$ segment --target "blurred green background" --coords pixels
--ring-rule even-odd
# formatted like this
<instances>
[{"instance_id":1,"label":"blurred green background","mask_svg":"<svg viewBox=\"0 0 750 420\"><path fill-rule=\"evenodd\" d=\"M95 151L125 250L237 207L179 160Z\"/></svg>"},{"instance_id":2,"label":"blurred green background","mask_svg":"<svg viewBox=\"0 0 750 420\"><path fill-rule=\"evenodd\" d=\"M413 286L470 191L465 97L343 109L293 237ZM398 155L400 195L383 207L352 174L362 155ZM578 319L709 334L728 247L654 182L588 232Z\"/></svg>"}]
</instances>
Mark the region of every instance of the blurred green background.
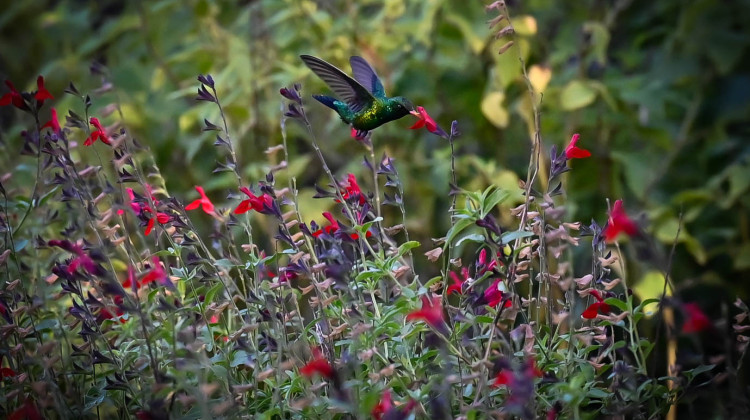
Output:
<instances>
[{"instance_id":1,"label":"blurred green background","mask_svg":"<svg viewBox=\"0 0 750 420\"><path fill-rule=\"evenodd\" d=\"M150 147L171 194L187 201L195 198L194 185L203 185L217 204L236 205L224 198L236 187L234 177L211 173L223 156L213 145L213 134L201 132L203 117L216 123L220 120L213 104L195 103L198 74L212 73L229 118L231 134L239 146L239 162L247 183L258 181L283 155L265 155L266 148L281 143L279 88L301 81L307 110L329 164L339 176L351 171L359 176L364 189L371 190L371 182L360 162L366 148L349 138L349 130L327 109L310 99L310 94L328 91L303 65L298 54L314 54L347 70L349 55L363 55L378 71L390 94L406 96L426 108L445 129L456 119L464 135L457 141L459 185L476 190L493 183L513 191L518 201L518 176L525 177L530 147L530 103L519 60L519 50L534 85L542 91L542 135L546 148L565 145L573 133L582 133L580 145L592 151L594 158L574 161L566 183L569 220L606 222L607 199L623 198L627 209L658 240L661 252L630 253L644 263L631 270L631 277L643 278L662 268L682 213L684 223L671 269L678 285L708 287L721 292L708 294L696 289L705 304L748 294L750 273L749 185L750 181L750 69L747 13L750 1L645 1L508 1L520 48L497 54L507 39L495 40L486 22L497 14L485 11L483 2L437 0L317 1L262 0L241 2L190 0L128 1L30 1L6 2L0 13L0 78L13 80L20 89L33 89L36 76L43 73L61 116L70 108L82 114L81 100L61 93L70 81L93 98L92 116L116 101L122 106L126 126L141 143ZM423 242L423 252L430 248L429 238L443 236L448 226L450 156L447 142L422 130L407 130L414 120L410 116L375 131L376 154L393 156L405 184L408 224L412 238ZM314 183L327 183L304 129L289 122L290 173L298 179L305 218L318 218L329 202L312 199ZM0 108L3 173L14 169L21 143L17 133L31 122L14 109ZM104 76L89 72L94 61L109 69ZM111 83L114 89L96 93L102 83ZM278 172L279 185L286 185L287 172ZM116 113L102 120L114 124Z\"/></svg>"}]
</instances>

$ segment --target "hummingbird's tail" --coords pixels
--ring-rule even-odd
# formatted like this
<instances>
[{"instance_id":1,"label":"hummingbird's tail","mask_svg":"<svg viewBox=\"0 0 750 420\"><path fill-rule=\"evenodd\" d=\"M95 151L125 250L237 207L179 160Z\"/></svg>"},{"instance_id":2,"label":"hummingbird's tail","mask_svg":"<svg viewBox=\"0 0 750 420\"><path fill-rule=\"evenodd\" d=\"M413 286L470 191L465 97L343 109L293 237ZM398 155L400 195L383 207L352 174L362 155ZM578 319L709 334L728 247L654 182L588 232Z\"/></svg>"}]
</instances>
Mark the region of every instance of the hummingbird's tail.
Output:
<instances>
[{"instance_id":1,"label":"hummingbird's tail","mask_svg":"<svg viewBox=\"0 0 750 420\"><path fill-rule=\"evenodd\" d=\"M312 95L312 97L321 103L330 108L339 112L334 103L336 100L335 98L323 95Z\"/></svg>"}]
</instances>

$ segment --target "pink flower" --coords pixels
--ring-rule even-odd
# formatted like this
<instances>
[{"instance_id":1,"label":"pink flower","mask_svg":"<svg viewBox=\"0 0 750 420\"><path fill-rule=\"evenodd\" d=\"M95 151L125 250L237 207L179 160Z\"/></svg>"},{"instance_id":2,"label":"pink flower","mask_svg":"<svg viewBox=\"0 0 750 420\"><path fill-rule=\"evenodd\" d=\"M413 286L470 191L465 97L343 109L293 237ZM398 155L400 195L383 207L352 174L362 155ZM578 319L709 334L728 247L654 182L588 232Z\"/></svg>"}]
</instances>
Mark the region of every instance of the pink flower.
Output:
<instances>
[{"instance_id":1,"label":"pink flower","mask_svg":"<svg viewBox=\"0 0 750 420\"><path fill-rule=\"evenodd\" d=\"M51 108L51 119L43 125L42 124L42 129L46 128L50 128L55 134L60 134L61 130L61 127L59 123L57 113L55 108Z\"/></svg>"},{"instance_id":2,"label":"pink flower","mask_svg":"<svg viewBox=\"0 0 750 420\"><path fill-rule=\"evenodd\" d=\"M197 208L201 206L204 212L210 215L215 214L215 210L214 206L210 200L206 195L204 189L200 186L196 186L195 188L199 193L201 197L191 203L185 207L185 210L192 210Z\"/></svg>"},{"instance_id":3,"label":"pink flower","mask_svg":"<svg viewBox=\"0 0 750 420\"><path fill-rule=\"evenodd\" d=\"M607 224L603 232L606 242L613 242L621 232L631 236L638 234L638 227L627 215L623 209L622 200L616 200L614 204Z\"/></svg>"},{"instance_id":4,"label":"pink flower","mask_svg":"<svg viewBox=\"0 0 750 420\"><path fill-rule=\"evenodd\" d=\"M44 83L44 78L40 75L37 79L37 85L38 89L35 95L35 99L39 102L40 106L42 105L45 100L50 99L54 99L50 92L45 88Z\"/></svg>"},{"instance_id":5,"label":"pink flower","mask_svg":"<svg viewBox=\"0 0 750 420\"><path fill-rule=\"evenodd\" d=\"M90 122L97 130L92 131L89 137L85 140L84 145L87 146L91 146L96 140L100 140L107 145L111 145L111 140L104 129L97 117L91 117Z\"/></svg>"},{"instance_id":6,"label":"pink flower","mask_svg":"<svg viewBox=\"0 0 750 420\"><path fill-rule=\"evenodd\" d=\"M598 314L609 314L611 311L611 306L605 303L599 291L595 289L590 290L590 295L594 296L597 301L586 308L582 314L583 319L595 319Z\"/></svg>"},{"instance_id":7,"label":"pink flower","mask_svg":"<svg viewBox=\"0 0 750 420\"><path fill-rule=\"evenodd\" d=\"M234 211L235 214L242 214L247 212L251 209L263 214L270 214L273 207L273 198L269 195L265 193L260 196L256 196L248 187L242 187L239 189L249 197L247 200L242 201Z\"/></svg>"},{"instance_id":8,"label":"pink flower","mask_svg":"<svg viewBox=\"0 0 750 420\"><path fill-rule=\"evenodd\" d=\"M407 321L414 321L416 320L423 321L434 329L442 332L445 331L446 327L443 317L443 309L441 303L441 298L437 296L431 298L426 295L421 296L422 304L422 308L408 314L406 318Z\"/></svg>"},{"instance_id":9,"label":"pink flower","mask_svg":"<svg viewBox=\"0 0 750 420\"><path fill-rule=\"evenodd\" d=\"M580 135L576 133L572 137L569 143L565 149L565 154L567 159L582 158L586 158L591 156L591 153L587 150L577 147L576 144L580 137Z\"/></svg>"},{"instance_id":10,"label":"pink flower","mask_svg":"<svg viewBox=\"0 0 750 420\"><path fill-rule=\"evenodd\" d=\"M682 305L686 315L686 319L682 327L682 332L687 334L700 332L710 328L712 324L710 319L708 317L702 310L698 304L692 302Z\"/></svg>"},{"instance_id":11,"label":"pink flower","mask_svg":"<svg viewBox=\"0 0 750 420\"><path fill-rule=\"evenodd\" d=\"M307 377L311 377L318 374L330 380L334 378L335 372L328 360L324 357L319 349L315 348L313 351L313 359L306 364L301 368L299 370L302 375Z\"/></svg>"}]
</instances>

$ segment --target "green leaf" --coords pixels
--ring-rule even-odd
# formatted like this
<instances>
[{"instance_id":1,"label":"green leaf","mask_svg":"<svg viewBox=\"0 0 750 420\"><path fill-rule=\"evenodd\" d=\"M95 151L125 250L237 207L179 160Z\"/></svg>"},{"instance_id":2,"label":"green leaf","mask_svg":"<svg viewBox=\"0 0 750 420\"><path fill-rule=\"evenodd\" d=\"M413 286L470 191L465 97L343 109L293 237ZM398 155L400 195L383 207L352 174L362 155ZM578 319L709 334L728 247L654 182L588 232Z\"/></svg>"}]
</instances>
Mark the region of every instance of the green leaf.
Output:
<instances>
[{"instance_id":1,"label":"green leaf","mask_svg":"<svg viewBox=\"0 0 750 420\"><path fill-rule=\"evenodd\" d=\"M416 248L420 246L420 242L416 241L408 241L410 242L406 242L399 246L398 251L398 257L402 257L405 254L410 250Z\"/></svg>"},{"instance_id":2,"label":"green leaf","mask_svg":"<svg viewBox=\"0 0 750 420\"><path fill-rule=\"evenodd\" d=\"M596 98L596 90L590 86L587 82L579 80L572 80L562 90L560 97L560 104L563 110L570 111L585 107L593 103Z\"/></svg>"},{"instance_id":3,"label":"green leaf","mask_svg":"<svg viewBox=\"0 0 750 420\"><path fill-rule=\"evenodd\" d=\"M504 201L509 197L509 193L507 191L500 189L495 189L492 193L482 200L481 205L481 218L483 218L489 214L499 204Z\"/></svg>"},{"instance_id":4,"label":"green leaf","mask_svg":"<svg viewBox=\"0 0 750 420\"><path fill-rule=\"evenodd\" d=\"M459 247L463 242L468 241L478 243L484 243L485 241L485 236L481 234L469 234L459 239L454 246Z\"/></svg>"},{"instance_id":5,"label":"green leaf","mask_svg":"<svg viewBox=\"0 0 750 420\"><path fill-rule=\"evenodd\" d=\"M446 242L451 243L456 237L460 233L465 229L470 226L474 225L475 221L473 218L462 218L457 221L451 228L448 232L446 236Z\"/></svg>"},{"instance_id":6,"label":"green leaf","mask_svg":"<svg viewBox=\"0 0 750 420\"><path fill-rule=\"evenodd\" d=\"M507 232L502 235L502 244L508 244L516 240L516 239L529 237L534 236L534 233L529 231L517 230L518 231Z\"/></svg>"},{"instance_id":7,"label":"green leaf","mask_svg":"<svg viewBox=\"0 0 750 420\"><path fill-rule=\"evenodd\" d=\"M223 284L219 283L217 283L206 292L204 301L206 305L210 305L213 301L217 293L223 289Z\"/></svg>"}]
</instances>

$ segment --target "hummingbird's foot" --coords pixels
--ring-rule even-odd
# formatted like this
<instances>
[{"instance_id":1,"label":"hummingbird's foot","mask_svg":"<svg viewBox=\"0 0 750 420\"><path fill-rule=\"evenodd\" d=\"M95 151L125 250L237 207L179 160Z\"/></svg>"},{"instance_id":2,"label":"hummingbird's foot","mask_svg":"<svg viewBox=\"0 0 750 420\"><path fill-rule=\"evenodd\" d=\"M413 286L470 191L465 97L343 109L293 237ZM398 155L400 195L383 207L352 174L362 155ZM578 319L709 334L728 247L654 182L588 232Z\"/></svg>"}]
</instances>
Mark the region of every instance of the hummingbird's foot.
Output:
<instances>
[{"instance_id":1,"label":"hummingbird's foot","mask_svg":"<svg viewBox=\"0 0 750 420\"><path fill-rule=\"evenodd\" d=\"M359 141L363 141L368 139L370 135L370 132L365 130L359 130L352 127L351 130L351 137Z\"/></svg>"}]
</instances>

